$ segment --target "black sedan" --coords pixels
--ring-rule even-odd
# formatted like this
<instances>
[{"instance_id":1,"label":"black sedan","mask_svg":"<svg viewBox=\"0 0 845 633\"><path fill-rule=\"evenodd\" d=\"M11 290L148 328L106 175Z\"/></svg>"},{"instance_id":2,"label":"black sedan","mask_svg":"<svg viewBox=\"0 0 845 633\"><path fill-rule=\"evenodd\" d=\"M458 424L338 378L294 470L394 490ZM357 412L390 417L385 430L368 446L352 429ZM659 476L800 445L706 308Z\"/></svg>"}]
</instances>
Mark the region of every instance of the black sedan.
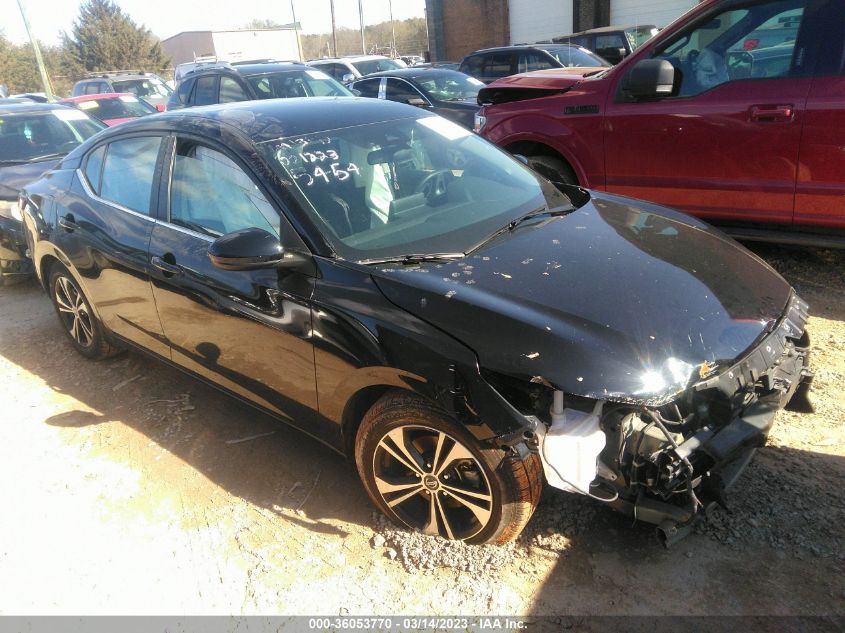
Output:
<instances>
[{"instance_id":1,"label":"black sedan","mask_svg":"<svg viewBox=\"0 0 845 633\"><path fill-rule=\"evenodd\" d=\"M71 344L86 358L102 359L127 346L139 347L278 417L353 459L372 502L394 520L424 532L477 543L506 541L517 537L537 505L544 482L584 495L660 527L671 540L722 497L806 375L806 307L784 279L751 253L700 221L649 203L553 184L461 126L409 106L374 99L312 98L239 103L146 117L109 129L75 150L23 193L27 241L39 275Z\"/></svg>"},{"instance_id":2,"label":"black sedan","mask_svg":"<svg viewBox=\"0 0 845 633\"><path fill-rule=\"evenodd\" d=\"M82 112L62 106L36 103L22 98L16 103L0 104L0 281L7 283L23 279L32 274L30 259L26 257L18 199L20 189L56 164L59 159L105 126Z\"/></svg>"},{"instance_id":3,"label":"black sedan","mask_svg":"<svg viewBox=\"0 0 845 633\"><path fill-rule=\"evenodd\" d=\"M362 96L405 103L426 109L453 121L468 129L472 129L475 115L479 107L477 100L478 91L485 86L481 81L457 71L433 67L414 67L372 74L351 84L350 88L357 90Z\"/></svg>"}]
</instances>

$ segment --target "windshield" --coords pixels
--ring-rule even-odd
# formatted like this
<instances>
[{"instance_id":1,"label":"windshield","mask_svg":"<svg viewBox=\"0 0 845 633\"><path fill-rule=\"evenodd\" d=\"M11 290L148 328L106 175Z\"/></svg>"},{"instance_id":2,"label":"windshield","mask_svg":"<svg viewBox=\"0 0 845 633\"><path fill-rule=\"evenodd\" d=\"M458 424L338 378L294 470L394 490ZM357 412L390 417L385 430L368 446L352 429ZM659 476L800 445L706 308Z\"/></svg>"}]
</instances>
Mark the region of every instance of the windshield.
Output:
<instances>
[{"instance_id":1,"label":"windshield","mask_svg":"<svg viewBox=\"0 0 845 633\"><path fill-rule=\"evenodd\" d=\"M109 120L142 116L155 113L156 109L149 104L131 95L124 95L118 97L95 99L77 102L75 106L90 115L102 120Z\"/></svg>"},{"instance_id":2,"label":"windshield","mask_svg":"<svg viewBox=\"0 0 845 633\"><path fill-rule=\"evenodd\" d=\"M385 58L381 59L363 60L360 61L352 62L352 64L361 75L365 75L378 72L393 70L406 67L405 64L393 59Z\"/></svg>"},{"instance_id":3,"label":"windshield","mask_svg":"<svg viewBox=\"0 0 845 633\"><path fill-rule=\"evenodd\" d=\"M557 59L564 67L605 67L610 65L606 61L586 49L574 46L564 46L560 47L549 47L544 49Z\"/></svg>"},{"instance_id":4,"label":"windshield","mask_svg":"<svg viewBox=\"0 0 845 633\"><path fill-rule=\"evenodd\" d=\"M0 163L19 162L27 162L66 154L105 127L102 123L94 120L81 111L67 108L35 112L28 112L0 115Z\"/></svg>"},{"instance_id":5,"label":"windshield","mask_svg":"<svg viewBox=\"0 0 845 633\"><path fill-rule=\"evenodd\" d=\"M352 96L351 92L338 82L321 71L310 69L308 70L296 70L249 76L247 80L251 85L260 99L325 96Z\"/></svg>"},{"instance_id":6,"label":"windshield","mask_svg":"<svg viewBox=\"0 0 845 633\"><path fill-rule=\"evenodd\" d=\"M425 74L415 77L414 80L427 95L435 99L445 101L468 100L476 100L480 88L484 87L484 83L475 78L458 72L444 71L426 71Z\"/></svg>"},{"instance_id":7,"label":"windshield","mask_svg":"<svg viewBox=\"0 0 845 633\"><path fill-rule=\"evenodd\" d=\"M568 199L512 157L465 129L439 116L422 116L331 130L299 138L284 138L261 145L269 161L282 172L283 179L293 181L292 192L310 214L340 257L357 261L414 254L465 253L516 218L546 205L570 205Z\"/></svg>"},{"instance_id":8,"label":"windshield","mask_svg":"<svg viewBox=\"0 0 845 633\"><path fill-rule=\"evenodd\" d=\"M112 81L115 92L126 92L131 93L140 98L162 98L167 97L173 92L167 85L158 78L153 77L149 78L126 80Z\"/></svg>"},{"instance_id":9,"label":"windshield","mask_svg":"<svg viewBox=\"0 0 845 633\"><path fill-rule=\"evenodd\" d=\"M631 29L628 29L625 33L633 51L659 32L659 29L653 26L642 26Z\"/></svg>"}]
</instances>

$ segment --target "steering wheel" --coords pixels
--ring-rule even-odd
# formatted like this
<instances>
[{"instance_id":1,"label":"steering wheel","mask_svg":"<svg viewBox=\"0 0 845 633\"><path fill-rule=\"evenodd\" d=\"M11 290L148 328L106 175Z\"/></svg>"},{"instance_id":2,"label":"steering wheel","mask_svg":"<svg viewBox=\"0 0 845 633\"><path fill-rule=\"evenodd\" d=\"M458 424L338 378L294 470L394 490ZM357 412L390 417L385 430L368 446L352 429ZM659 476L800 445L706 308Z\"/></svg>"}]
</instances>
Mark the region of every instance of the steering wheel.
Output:
<instances>
[{"instance_id":1,"label":"steering wheel","mask_svg":"<svg viewBox=\"0 0 845 633\"><path fill-rule=\"evenodd\" d=\"M429 202L435 201L444 196L447 192L447 187L450 181L455 180L451 170L447 169L442 169L433 172L425 177L416 188L415 193L422 193Z\"/></svg>"}]
</instances>

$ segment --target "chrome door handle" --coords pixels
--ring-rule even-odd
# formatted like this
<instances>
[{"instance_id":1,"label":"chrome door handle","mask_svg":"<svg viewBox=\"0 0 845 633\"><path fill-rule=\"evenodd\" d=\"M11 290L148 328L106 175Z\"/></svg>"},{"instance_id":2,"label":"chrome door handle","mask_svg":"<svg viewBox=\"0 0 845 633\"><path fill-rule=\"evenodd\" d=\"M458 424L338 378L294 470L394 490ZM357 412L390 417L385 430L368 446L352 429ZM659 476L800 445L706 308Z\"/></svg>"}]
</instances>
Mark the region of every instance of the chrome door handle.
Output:
<instances>
[{"instance_id":1,"label":"chrome door handle","mask_svg":"<svg viewBox=\"0 0 845 633\"><path fill-rule=\"evenodd\" d=\"M182 274L183 270L181 266L166 261L162 258L157 256L153 256L150 261L153 266L169 276Z\"/></svg>"},{"instance_id":2,"label":"chrome door handle","mask_svg":"<svg viewBox=\"0 0 845 633\"><path fill-rule=\"evenodd\" d=\"M75 222L75 218L72 214L68 214L60 217L57 223L68 232L72 232L77 229L79 229L79 225Z\"/></svg>"}]
</instances>

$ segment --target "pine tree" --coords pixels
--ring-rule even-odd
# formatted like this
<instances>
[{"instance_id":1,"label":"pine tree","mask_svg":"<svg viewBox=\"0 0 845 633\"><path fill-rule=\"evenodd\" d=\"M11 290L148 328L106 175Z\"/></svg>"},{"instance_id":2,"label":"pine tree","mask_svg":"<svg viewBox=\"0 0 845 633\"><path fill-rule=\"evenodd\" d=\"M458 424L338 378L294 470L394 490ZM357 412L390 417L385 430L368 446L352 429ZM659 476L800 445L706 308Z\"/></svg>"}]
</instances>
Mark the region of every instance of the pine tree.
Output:
<instances>
[{"instance_id":1,"label":"pine tree","mask_svg":"<svg viewBox=\"0 0 845 633\"><path fill-rule=\"evenodd\" d=\"M162 51L160 43L146 27L137 25L113 0L88 0L80 6L80 13L71 30L71 34L63 33L62 42L68 54L69 65L79 73L112 70L133 70L158 71L169 65L169 60Z\"/></svg>"}]
</instances>

